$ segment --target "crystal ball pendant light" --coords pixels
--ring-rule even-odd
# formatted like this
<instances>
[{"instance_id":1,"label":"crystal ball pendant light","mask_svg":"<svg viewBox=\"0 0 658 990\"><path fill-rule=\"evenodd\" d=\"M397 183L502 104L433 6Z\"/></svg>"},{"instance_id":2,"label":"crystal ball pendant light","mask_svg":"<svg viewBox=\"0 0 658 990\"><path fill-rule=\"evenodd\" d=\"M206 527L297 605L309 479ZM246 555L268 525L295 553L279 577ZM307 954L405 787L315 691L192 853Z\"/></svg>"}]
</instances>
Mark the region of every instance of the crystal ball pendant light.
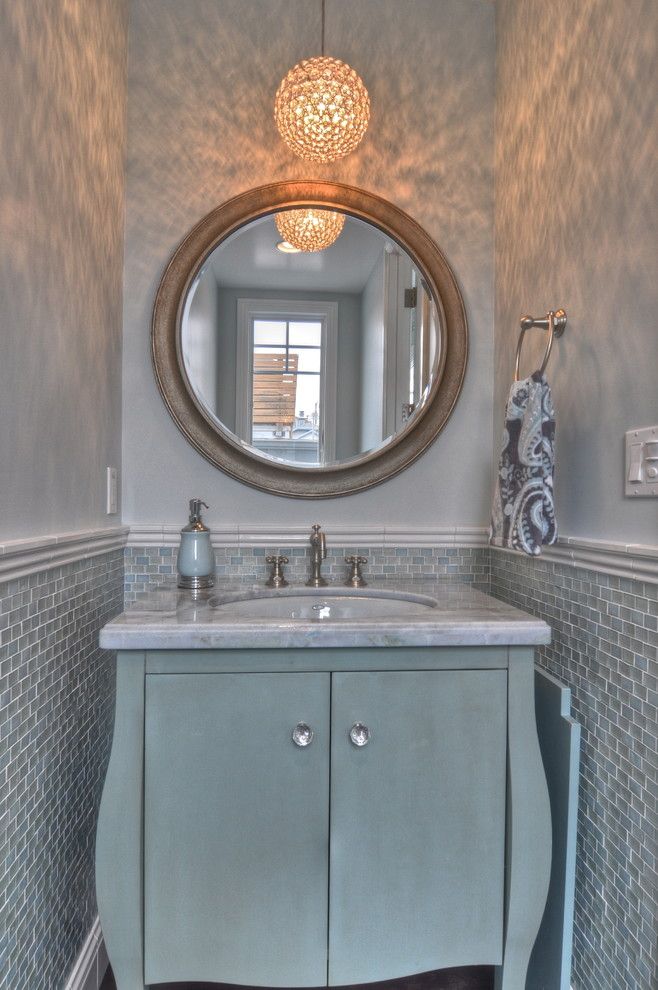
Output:
<instances>
[{"instance_id":1,"label":"crystal ball pendant light","mask_svg":"<svg viewBox=\"0 0 658 990\"><path fill-rule=\"evenodd\" d=\"M322 55L301 61L290 70L281 82L275 98L275 122L284 141L295 154L306 161L328 163L344 157L355 149L363 138L369 122L370 102L368 93L359 75L349 65L335 58Z\"/></svg>"},{"instance_id":2,"label":"crystal ball pendant light","mask_svg":"<svg viewBox=\"0 0 658 990\"><path fill-rule=\"evenodd\" d=\"M279 212L275 216L275 222L278 230L284 240L297 249L304 252L317 252L325 249L335 242L344 227L345 215L334 211L311 208L305 208Z\"/></svg>"},{"instance_id":3,"label":"crystal ball pendant light","mask_svg":"<svg viewBox=\"0 0 658 990\"><path fill-rule=\"evenodd\" d=\"M300 61L289 71L280 84L275 97L275 123L284 141L293 152L305 161L329 163L346 156L356 148L362 139L368 126L370 113L370 102L367 90L357 72L343 61L325 55L325 0L321 0L321 55Z\"/></svg>"}]
</instances>

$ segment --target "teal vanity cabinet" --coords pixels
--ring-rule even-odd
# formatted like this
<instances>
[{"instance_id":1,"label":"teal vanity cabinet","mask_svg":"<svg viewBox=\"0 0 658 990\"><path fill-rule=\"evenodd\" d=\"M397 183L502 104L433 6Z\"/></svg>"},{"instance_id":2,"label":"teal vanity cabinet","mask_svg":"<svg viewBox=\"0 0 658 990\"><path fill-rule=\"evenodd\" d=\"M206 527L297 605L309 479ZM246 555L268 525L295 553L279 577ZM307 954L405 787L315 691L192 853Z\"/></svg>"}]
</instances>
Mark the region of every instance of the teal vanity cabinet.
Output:
<instances>
[{"instance_id":1,"label":"teal vanity cabinet","mask_svg":"<svg viewBox=\"0 0 658 990\"><path fill-rule=\"evenodd\" d=\"M496 965L500 990L524 990L527 963L542 913L550 855L545 784L539 759L532 702L533 654L531 648L439 648L151 651L119 653L115 737L102 804L97 846L98 904L108 951L119 990L139 990L162 982L201 981L280 987L341 985L390 979L447 967L485 964Z\"/></svg>"}]
</instances>

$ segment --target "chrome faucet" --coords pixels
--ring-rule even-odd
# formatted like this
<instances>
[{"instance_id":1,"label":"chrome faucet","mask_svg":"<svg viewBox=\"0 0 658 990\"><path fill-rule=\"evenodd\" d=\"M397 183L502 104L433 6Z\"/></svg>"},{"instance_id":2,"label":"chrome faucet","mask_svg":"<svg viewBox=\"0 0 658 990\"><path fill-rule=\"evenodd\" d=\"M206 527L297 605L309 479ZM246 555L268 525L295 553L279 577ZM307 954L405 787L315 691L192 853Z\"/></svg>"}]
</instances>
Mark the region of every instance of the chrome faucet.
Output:
<instances>
[{"instance_id":1,"label":"chrome faucet","mask_svg":"<svg viewBox=\"0 0 658 990\"><path fill-rule=\"evenodd\" d=\"M322 587L327 586L328 582L321 574L321 569L322 561L327 557L325 533L321 531L321 524L313 524L310 539L310 544L312 549L311 562L311 575L306 585L310 587Z\"/></svg>"}]
</instances>

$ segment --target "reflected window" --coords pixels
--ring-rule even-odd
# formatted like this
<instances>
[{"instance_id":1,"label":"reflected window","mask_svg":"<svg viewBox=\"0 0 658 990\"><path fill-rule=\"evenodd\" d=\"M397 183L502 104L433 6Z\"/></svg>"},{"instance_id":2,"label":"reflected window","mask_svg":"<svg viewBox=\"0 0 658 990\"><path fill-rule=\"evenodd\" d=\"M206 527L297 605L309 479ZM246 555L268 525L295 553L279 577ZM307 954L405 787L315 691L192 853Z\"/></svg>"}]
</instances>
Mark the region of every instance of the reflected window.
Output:
<instances>
[{"instance_id":1,"label":"reflected window","mask_svg":"<svg viewBox=\"0 0 658 990\"><path fill-rule=\"evenodd\" d=\"M321 394L320 390L322 325L320 321L303 321L288 319L277 321L253 319L252 405L252 424L251 444L263 452L279 456L276 451L285 446L287 453L294 451L294 460L309 463L321 463L324 458L320 443Z\"/></svg>"},{"instance_id":2,"label":"reflected window","mask_svg":"<svg viewBox=\"0 0 658 990\"><path fill-rule=\"evenodd\" d=\"M240 437L261 452L275 458L306 465L320 465L333 461L335 446L335 408L336 304L279 300L278 301L242 300L238 301L239 361L244 373L237 378L246 384L236 390L236 419Z\"/></svg>"}]
</instances>

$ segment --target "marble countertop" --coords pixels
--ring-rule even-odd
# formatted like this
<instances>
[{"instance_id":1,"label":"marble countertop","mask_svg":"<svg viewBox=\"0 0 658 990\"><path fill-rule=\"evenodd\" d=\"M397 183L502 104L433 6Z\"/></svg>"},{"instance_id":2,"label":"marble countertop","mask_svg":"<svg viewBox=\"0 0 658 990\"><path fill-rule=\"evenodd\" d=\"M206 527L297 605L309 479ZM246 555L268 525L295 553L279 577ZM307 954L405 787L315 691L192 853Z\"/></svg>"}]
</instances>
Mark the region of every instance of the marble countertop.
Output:
<instances>
[{"instance_id":1,"label":"marble countertop","mask_svg":"<svg viewBox=\"0 0 658 990\"><path fill-rule=\"evenodd\" d=\"M371 582L363 592L335 584L321 590L292 585L281 592L256 585L222 583L197 597L172 585L155 589L103 628L99 640L102 648L123 650L386 647L534 645L550 643L550 627L543 621L484 594L468 584L444 578L432 581L390 579ZM304 596L304 607L299 612L281 607L282 615L265 617L253 614L263 607L263 599L280 599L284 596ZM353 609L343 596L378 596L378 614L363 617L348 613ZM406 597L406 603L396 616L396 597ZM247 604L256 596L256 610ZM416 601L418 608L409 607L409 600ZM432 607L422 606L430 598Z\"/></svg>"}]
</instances>

